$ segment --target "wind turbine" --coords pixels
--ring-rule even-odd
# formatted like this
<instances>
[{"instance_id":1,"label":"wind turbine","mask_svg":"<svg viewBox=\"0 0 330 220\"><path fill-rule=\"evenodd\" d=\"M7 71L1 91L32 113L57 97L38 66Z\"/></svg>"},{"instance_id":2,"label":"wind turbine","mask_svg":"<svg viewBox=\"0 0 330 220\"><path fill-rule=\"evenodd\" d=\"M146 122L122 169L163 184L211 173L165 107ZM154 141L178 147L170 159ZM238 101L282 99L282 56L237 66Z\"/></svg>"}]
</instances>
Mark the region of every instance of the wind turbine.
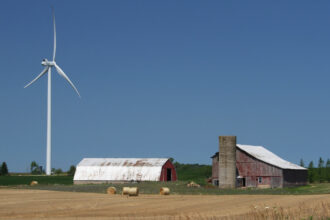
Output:
<instances>
[{"instance_id":1,"label":"wind turbine","mask_svg":"<svg viewBox=\"0 0 330 220\"><path fill-rule=\"evenodd\" d=\"M80 95L77 89L70 79L69 78L60 67L56 64L55 60L56 50L56 30L55 19L54 10L52 10L53 21L54 33L54 40L53 57L52 61L48 61L47 59L43 59L41 63L45 67L43 71L34 79L23 88L25 88L31 85L32 84L48 72L48 83L47 104L47 139L46 168L46 175L51 175L51 70L54 66L59 75L61 75L72 87L75 90L79 97L80 97Z\"/></svg>"}]
</instances>

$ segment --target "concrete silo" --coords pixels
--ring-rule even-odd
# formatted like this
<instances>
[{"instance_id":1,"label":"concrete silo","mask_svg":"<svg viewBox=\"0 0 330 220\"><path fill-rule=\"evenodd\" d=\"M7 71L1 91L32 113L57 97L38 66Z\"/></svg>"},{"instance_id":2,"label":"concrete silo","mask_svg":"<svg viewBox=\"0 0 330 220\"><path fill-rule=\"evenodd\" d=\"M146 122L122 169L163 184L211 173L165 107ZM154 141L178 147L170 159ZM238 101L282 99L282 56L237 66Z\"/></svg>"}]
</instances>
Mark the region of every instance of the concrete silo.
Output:
<instances>
[{"instance_id":1,"label":"concrete silo","mask_svg":"<svg viewBox=\"0 0 330 220\"><path fill-rule=\"evenodd\" d=\"M219 188L235 188L236 186L236 136L219 136Z\"/></svg>"}]
</instances>

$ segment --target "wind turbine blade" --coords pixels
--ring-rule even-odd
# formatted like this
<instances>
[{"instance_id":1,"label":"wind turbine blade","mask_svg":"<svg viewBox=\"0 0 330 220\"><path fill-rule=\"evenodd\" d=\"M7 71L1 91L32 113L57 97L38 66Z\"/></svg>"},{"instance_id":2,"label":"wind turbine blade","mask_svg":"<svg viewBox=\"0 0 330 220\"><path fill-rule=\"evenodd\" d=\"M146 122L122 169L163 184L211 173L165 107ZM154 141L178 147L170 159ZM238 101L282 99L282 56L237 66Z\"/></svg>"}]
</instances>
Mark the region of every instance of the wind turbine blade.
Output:
<instances>
[{"instance_id":1,"label":"wind turbine blade","mask_svg":"<svg viewBox=\"0 0 330 220\"><path fill-rule=\"evenodd\" d=\"M81 97L77 89L74 84L73 84L69 78L60 67L56 64L54 65L57 71L61 76L67 80L74 90L75 90L79 97Z\"/></svg>"},{"instance_id":2,"label":"wind turbine blade","mask_svg":"<svg viewBox=\"0 0 330 220\"><path fill-rule=\"evenodd\" d=\"M25 88L29 86L41 77L47 72L49 67L47 65L42 72L34 79L23 88Z\"/></svg>"},{"instance_id":3,"label":"wind turbine blade","mask_svg":"<svg viewBox=\"0 0 330 220\"><path fill-rule=\"evenodd\" d=\"M56 49L56 30L55 17L54 10L52 7L53 20L54 34L54 41L53 56L53 61L55 61Z\"/></svg>"}]
</instances>

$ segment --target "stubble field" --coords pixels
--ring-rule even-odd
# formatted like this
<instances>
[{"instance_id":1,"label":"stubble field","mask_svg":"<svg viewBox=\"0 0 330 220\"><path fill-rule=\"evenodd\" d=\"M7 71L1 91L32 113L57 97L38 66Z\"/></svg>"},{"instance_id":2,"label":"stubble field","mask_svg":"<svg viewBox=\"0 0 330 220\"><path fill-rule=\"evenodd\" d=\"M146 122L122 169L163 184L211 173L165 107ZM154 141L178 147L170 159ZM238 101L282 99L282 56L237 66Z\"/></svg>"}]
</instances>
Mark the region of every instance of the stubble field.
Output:
<instances>
[{"instance_id":1,"label":"stubble field","mask_svg":"<svg viewBox=\"0 0 330 220\"><path fill-rule=\"evenodd\" d=\"M167 196L153 195L140 195L137 197L129 197L118 195L111 195L96 193L85 193L22 189L14 189L2 188L0 191L0 219L103 219L215 219L273 219L271 218L283 219L287 216L292 217L289 219L299 219L313 217L313 219L328 219L330 216L330 194L314 195L208 195L171 195Z\"/></svg>"}]
</instances>

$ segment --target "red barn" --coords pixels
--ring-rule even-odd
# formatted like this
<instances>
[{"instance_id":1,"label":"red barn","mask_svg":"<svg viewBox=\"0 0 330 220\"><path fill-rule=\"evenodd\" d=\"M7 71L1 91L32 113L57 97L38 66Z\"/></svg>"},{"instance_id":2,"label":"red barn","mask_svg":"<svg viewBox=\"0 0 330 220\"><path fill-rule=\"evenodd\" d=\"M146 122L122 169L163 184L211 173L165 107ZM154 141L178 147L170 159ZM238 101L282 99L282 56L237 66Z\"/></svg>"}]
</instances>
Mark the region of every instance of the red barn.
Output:
<instances>
[{"instance_id":1,"label":"red barn","mask_svg":"<svg viewBox=\"0 0 330 220\"><path fill-rule=\"evenodd\" d=\"M168 158L167 160L163 166L162 165L162 169L159 181L175 181L177 180L177 176L175 168L171 161Z\"/></svg>"},{"instance_id":2,"label":"red barn","mask_svg":"<svg viewBox=\"0 0 330 220\"><path fill-rule=\"evenodd\" d=\"M231 161L234 166L232 170L234 169L234 173L233 178L235 178L234 187L258 187L262 188L295 186L307 184L307 169L305 168L289 162L283 159L261 146L242 145L236 144L234 158L231 158ZM227 172L226 167L221 170L221 164L220 166L221 155L219 159L219 151L216 154L212 156L212 183L215 185L221 185L221 179L220 181L221 172ZM228 156L222 156L223 160L228 160ZM225 166L231 166L227 162ZM230 176L230 173L225 175ZM236 142L236 136L235 138L235 144ZM226 146L226 143L222 144Z\"/></svg>"}]
</instances>

